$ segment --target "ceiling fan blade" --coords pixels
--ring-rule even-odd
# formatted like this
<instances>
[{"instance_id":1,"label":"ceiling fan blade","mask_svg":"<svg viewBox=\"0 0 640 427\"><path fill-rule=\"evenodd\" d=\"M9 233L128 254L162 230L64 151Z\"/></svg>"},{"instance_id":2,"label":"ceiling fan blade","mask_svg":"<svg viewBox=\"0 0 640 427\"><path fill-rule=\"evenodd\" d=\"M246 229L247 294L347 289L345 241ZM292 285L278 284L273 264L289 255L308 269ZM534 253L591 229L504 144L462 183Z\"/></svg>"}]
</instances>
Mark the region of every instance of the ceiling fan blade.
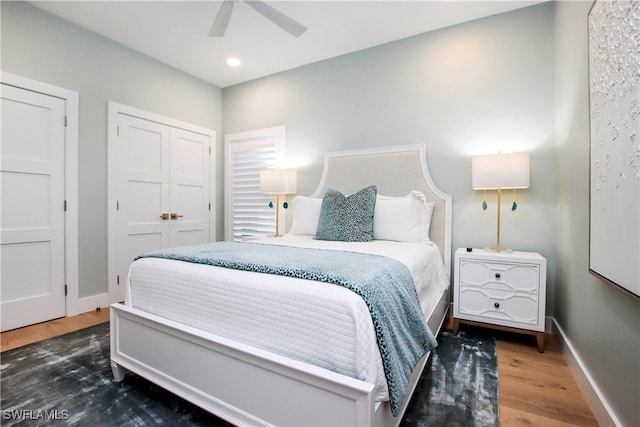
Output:
<instances>
[{"instance_id":1,"label":"ceiling fan blade","mask_svg":"<svg viewBox=\"0 0 640 427\"><path fill-rule=\"evenodd\" d=\"M221 37L225 34L230 18L232 10L233 10L234 2L233 0L224 0L221 6L210 30L208 35L211 37Z\"/></svg>"},{"instance_id":2,"label":"ceiling fan blade","mask_svg":"<svg viewBox=\"0 0 640 427\"><path fill-rule=\"evenodd\" d=\"M304 33L308 28L272 7L263 1L255 0L247 0L246 3L270 21L285 31L296 37L298 37Z\"/></svg>"}]
</instances>

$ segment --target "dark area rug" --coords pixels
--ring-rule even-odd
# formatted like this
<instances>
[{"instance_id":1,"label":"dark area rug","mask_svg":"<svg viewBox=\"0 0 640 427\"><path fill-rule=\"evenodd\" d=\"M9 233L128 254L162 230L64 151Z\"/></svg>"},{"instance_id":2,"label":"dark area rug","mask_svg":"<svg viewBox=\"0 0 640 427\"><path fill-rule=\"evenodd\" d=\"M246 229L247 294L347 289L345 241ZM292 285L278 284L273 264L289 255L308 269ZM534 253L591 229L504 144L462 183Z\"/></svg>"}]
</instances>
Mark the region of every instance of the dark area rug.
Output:
<instances>
[{"instance_id":1,"label":"dark area rug","mask_svg":"<svg viewBox=\"0 0 640 427\"><path fill-rule=\"evenodd\" d=\"M461 331L455 337L450 330L443 330L438 337L438 347L434 350L418 384L401 425L402 427L417 426L476 427L499 426L499 394L497 370L497 355L495 339L491 336L471 332Z\"/></svg>"},{"instance_id":2,"label":"dark area rug","mask_svg":"<svg viewBox=\"0 0 640 427\"><path fill-rule=\"evenodd\" d=\"M109 358L109 323L96 326L2 353L0 357L0 406L2 410L1 426L29 426L60 425L91 426L228 426L231 425L136 375L128 373L122 383L113 383ZM456 338L446 331L438 337L439 345L428 364L403 420L402 426L487 426L498 425L498 396L495 342L492 337L475 336L461 332Z\"/></svg>"}]
</instances>

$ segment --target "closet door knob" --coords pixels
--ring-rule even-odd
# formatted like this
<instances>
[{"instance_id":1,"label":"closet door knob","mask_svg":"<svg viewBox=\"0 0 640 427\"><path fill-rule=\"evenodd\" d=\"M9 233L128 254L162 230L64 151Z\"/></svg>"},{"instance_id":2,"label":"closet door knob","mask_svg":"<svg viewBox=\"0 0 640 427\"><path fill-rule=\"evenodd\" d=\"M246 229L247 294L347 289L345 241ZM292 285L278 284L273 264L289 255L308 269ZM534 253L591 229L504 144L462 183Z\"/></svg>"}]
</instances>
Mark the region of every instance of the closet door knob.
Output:
<instances>
[{"instance_id":1,"label":"closet door knob","mask_svg":"<svg viewBox=\"0 0 640 427\"><path fill-rule=\"evenodd\" d=\"M169 220L170 216L169 213L162 213L160 216L161 219L164 220Z\"/></svg>"},{"instance_id":2,"label":"closet door knob","mask_svg":"<svg viewBox=\"0 0 640 427\"><path fill-rule=\"evenodd\" d=\"M500 306L501 305L497 302L495 302L494 305L495 308L499 308Z\"/></svg>"},{"instance_id":3,"label":"closet door knob","mask_svg":"<svg viewBox=\"0 0 640 427\"><path fill-rule=\"evenodd\" d=\"M174 220L179 219L177 218L182 218L183 216L184 215L180 215L176 213L171 213L171 219Z\"/></svg>"},{"instance_id":4,"label":"closet door knob","mask_svg":"<svg viewBox=\"0 0 640 427\"><path fill-rule=\"evenodd\" d=\"M495 276L498 280L501 276L501 274L499 273L495 273Z\"/></svg>"}]
</instances>

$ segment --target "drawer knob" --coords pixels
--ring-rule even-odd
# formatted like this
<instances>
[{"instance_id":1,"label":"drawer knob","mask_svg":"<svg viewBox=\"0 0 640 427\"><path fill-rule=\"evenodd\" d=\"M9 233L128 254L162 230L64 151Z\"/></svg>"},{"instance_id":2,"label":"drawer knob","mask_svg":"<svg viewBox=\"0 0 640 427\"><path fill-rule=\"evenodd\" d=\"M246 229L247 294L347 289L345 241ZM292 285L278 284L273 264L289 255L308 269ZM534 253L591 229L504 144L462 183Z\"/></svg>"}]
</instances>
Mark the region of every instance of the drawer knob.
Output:
<instances>
[{"instance_id":1,"label":"drawer knob","mask_svg":"<svg viewBox=\"0 0 640 427\"><path fill-rule=\"evenodd\" d=\"M499 273L495 273L495 276L498 280L501 276L501 274Z\"/></svg>"},{"instance_id":2,"label":"drawer knob","mask_svg":"<svg viewBox=\"0 0 640 427\"><path fill-rule=\"evenodd\" d=\"M494 305L495 308L499 308L500 306L501 305L497 302L495 302Z\"/></svg>"}]
</instances>

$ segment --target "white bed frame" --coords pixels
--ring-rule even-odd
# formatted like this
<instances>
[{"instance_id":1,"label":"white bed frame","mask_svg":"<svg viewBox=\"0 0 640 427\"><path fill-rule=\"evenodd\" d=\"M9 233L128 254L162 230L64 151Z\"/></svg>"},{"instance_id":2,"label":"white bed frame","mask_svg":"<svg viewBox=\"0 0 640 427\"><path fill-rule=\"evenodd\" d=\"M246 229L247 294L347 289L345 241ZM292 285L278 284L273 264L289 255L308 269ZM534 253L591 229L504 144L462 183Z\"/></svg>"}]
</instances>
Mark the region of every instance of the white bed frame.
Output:
<instances>
[{"instance_id":1,"label":"white bed frame","mask_svg":"<svg viewBox=\"0 0 640 427\"><path fill-rule=\"evenodd\" d=\"M115 381L122 381L127 369L236 425L289 426L398 426L429 356L423 357L414 370L400 415L392 417L389 402L374 402L375 385L250 346L120 304L112 304L111 309L111 365ZM427 169L425 148L422 144L326 154L322 180L313 196L321 196L328 186L347 194L371 184L377 184L379 194L394 196L406 195L411 190L423 191L429 200L436 202L429 236L440 247L446 271L450 271L451 249L451 196L440 191L434 184ZM427 319L430 329L436 334L443 324L449 304L449 292L447 288Z\"/></svg>"}]
</instances>

